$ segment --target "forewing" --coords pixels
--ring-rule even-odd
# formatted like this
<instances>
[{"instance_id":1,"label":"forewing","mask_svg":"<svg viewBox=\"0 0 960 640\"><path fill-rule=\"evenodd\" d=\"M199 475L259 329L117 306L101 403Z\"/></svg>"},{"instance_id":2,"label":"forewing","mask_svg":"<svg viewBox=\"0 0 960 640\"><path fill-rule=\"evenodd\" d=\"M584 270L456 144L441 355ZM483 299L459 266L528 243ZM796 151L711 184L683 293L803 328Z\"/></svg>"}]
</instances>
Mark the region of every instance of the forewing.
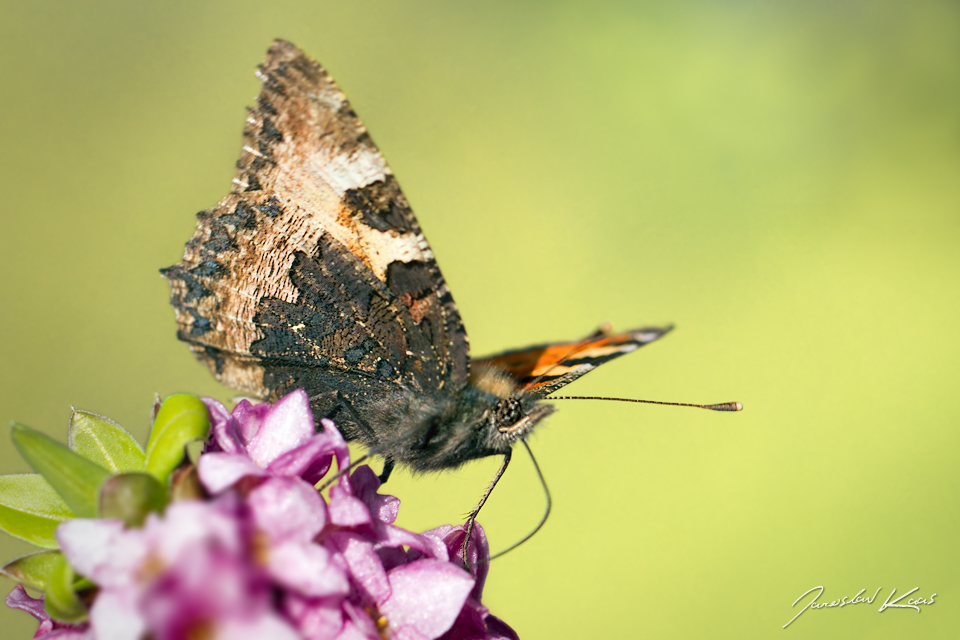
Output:
<instances>
[{"instance_id":1,"label":"forewing","mask_svg":"<svg viewBox=\"0 0 960 640\"><path fill-rule=\"evenodd\" d=\"M523 393L544 397L591 371L601 364L633 351L660 338L673 328L668 327L646 327L613 335L600 331L583 340L538 345L473 360L474 366L498 369L513 378Z\"/></svg>"},{"instance_id":2,"label":"forewing","mask_svg":"<svg viewBox=\"0 0 960 640\"><path fill-rule=\"evenodd\" d=\"M469 369L467 337L454 303L421 230L386 162L346 99L325 70L290 43L275 40L257 74L264 83L256 105L248 110L243 146L231 192L213 208L199 214L197 232L187 244L182 262L162 271L170 281L180 336L223 383L255 396L270 398L297 381L290 374L263 376L267 370L286 371L309 367L379 383L393 383L426 391L465 385Z\"/></svg>"}]
</instances>

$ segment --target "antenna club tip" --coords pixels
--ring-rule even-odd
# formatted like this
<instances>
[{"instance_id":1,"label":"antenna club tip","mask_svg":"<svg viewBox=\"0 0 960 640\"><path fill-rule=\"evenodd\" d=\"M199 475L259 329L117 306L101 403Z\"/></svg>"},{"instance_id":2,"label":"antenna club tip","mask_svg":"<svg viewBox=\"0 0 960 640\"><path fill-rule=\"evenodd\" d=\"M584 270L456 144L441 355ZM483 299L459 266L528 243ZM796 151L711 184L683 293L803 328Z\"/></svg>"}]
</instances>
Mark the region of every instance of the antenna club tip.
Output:
<instances>
[{"instance_id":1,"label":"antenna club tip","mask_svg":"<svg viewBox=\"0 0 960 640\"><path fill-rule=\"evenodd\" d=\"M727 402L718 404L710 405L706 408L716 411L738 412L743 410L743 405L739 402Z\"/></svg>"}]
</instances>

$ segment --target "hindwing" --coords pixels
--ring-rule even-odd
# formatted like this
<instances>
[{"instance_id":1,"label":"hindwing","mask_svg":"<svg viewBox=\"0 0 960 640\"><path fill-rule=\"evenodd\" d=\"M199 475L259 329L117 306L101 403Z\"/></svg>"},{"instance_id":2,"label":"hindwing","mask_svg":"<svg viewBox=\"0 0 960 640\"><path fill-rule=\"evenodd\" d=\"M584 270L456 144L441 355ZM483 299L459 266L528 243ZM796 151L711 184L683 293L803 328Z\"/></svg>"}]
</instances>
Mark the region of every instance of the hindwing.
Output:
<instances>
[{"instance_id":1,"label":"hindwing","mask_svg":"<svg viewBox=\"0 0 960 640\"><path fill-rule=\"evenodd\" d=\"M507 374L523 394L543 398L596 368L600 365L658 339L671 330L672 326L662 327L647 327L612 335L604 328L580 341L548 343L509 351L473 360L473 365L479 369L495 369Z\"/></svg>"}]
</instances>

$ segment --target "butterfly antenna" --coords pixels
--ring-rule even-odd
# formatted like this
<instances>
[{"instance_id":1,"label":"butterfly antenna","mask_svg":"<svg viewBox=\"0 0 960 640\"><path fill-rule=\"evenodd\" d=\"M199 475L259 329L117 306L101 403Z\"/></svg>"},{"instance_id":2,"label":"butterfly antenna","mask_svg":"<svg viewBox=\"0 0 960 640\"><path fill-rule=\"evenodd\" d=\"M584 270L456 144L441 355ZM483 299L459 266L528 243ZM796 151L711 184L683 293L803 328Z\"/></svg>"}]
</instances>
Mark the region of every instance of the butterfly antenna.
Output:
<instances>
[{"instance_id":1,"label":"butterfly antenna","mask_svg":"<svg viewBox=\"0 0 960 640\"><path fill-rule=\"evenodd\" d=\"M727 402L715 404L699 404L657 401L637 399L593 396L549 396L544 400L599 400L638 403L653 404L671 406L691 407L724 412L738 412L743 410L743 405L739 402Z\"/></svg>"},{"instance_id":2,"label":"butterfly antenna","mask_svg":"<svg viewBox=\"0 0 960 640\"><path fill-rule=\"evenodd\" d=\"M551 512L552 506L552 500L550 492L542 472L526 440L521 440L532 462L537 475L545 494L546 502L546 507L543 515L541 519L534 529L521 539L507 548L496 553L484 559L481 559L469 566L475 566L481 564L487 563L506 554L520 546L529 540L540 531L545 524Z\"/></svg>"}]
</instances>

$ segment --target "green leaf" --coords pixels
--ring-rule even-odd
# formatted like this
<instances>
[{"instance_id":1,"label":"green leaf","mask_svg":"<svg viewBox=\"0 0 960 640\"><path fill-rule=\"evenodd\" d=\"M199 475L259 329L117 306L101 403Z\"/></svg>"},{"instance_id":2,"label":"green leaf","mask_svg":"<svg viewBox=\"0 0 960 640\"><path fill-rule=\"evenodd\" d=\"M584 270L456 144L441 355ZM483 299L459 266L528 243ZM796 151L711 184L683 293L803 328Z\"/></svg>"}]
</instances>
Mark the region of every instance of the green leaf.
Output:
<instances>
[{"instance_id":1,"label":"green leaf","mask_svg":"<svg viewBox=\"0 0 960 640\"><path fill-rule=\"evenodd\" d=\"M70 449L114 473L130 471L141 471L145 469L145 453L133 436L122 427L109 419L89 412L74 410L71 418L68 436L68 444Z\"/></svg>"},{"instance_id":2,"label":"green leaf","mask_svg":"<svg viewBox=\"0 0 960 640\"><path fill-rule=\"evenodd\" d=\"M206 407L198 397L188 394L174 394L165 399L158 412L151 431L146 450L146 469L165 484L173 470L179 466L184 458L184 448L189 442L206 439L210 426L209 414Z\"/></svg>"},{"instance_id":3,"label":"green leaf","mask_svg":"<svg viewBox=\"0 0 960 640\"><path fill-rule=\"evenodd\" d=\"M30 465L43 476L78 517L96 517L99 491L100 486L109 475L109 471L72 451L65 445L42 433L20 424L14 424L11 429L12 438L17 449Z\"/></svg>"},{"instance_id":4,"label":"green leaf","mask_svg":"<svg viewBox=\"0 0 960 640\"><path fill-rule=\"evenodd\" d=\"M40 474L0 475L0 528L12 535L43 548L55 548L59 546L54 534L56 526L68 519L73 518L74 514L60 496Z\"/></svg>"},{"instance_id":5,"label":"green leaf","mask_svg":"<svg viewBox=\"0 0 960 640\"><path fill-rule=\"evenodd\" d=\"M63 555L58 551L40 551L20 557L10 562L0 569L0 573L15 581L44 591L55 566L58 561L58 556Z\"/></svg>"},{"instance_id":6,"label":"green leaf","mask_svg":"<svg viewBox=\"0 0 960 640\"><path fill-rule=\"evenodd\" d=\"M86 618L86 610L74 590L75 573L61 553L54 561L47 582L45 590L44 606L47 612L52 618L66 623L78 622Z\"/></svg>"},{"instance_id":7,"label":"green leaf","mask_svg":"<svg viewBox=\"0 0 960 640\"><path fill-rule=\"evenodd\" d=\"M100 517L122 519L128 526L135 527L141 526L150 512L161 513L167 504L167 493L156 477L147 473L126 473L113 476L102 485L100 497Z\"/></svg>"}]
</instances>

